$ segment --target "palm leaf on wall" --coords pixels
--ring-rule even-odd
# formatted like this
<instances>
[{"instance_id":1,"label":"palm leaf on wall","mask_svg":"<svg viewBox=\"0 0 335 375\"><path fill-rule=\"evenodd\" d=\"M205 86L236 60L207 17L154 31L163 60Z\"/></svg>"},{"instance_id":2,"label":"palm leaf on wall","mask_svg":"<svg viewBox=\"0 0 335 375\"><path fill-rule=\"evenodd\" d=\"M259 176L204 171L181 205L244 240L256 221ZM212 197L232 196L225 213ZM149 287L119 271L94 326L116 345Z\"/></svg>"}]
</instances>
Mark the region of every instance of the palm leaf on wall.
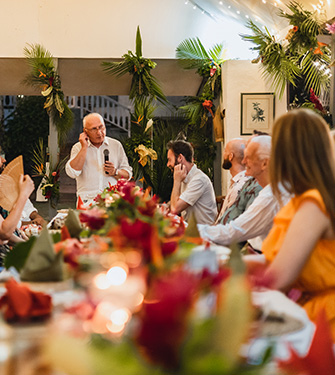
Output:
<instances>
[{"instance_id":1,"label":"palm leaf on wall","mask_svg":"<svg viewBox=\"0 0 335 375\"><path fill-rule=\"evenodd\" d=\"M102 62L103 70L107 73L119 77L120 77L128 73L132 76L131 86L129 96L130 100L137 100L150 97L166 104L167 100L156 78L152 75L151 70L156 67L156 63L142 56L142 40L139 27L138 26L136 36L136 54L130 51L122 56L123 60L120 62Z\"/></svg>"},{"instance_id":2,"label":"palm leaf on wall","mask_svg":"<svg viewBox=\"0 0 335 375\"><path fill-rule=\"evenodd\" d=\"M256 24L249 20L246 26L252 31L252 35L242 35L242 39L251 42L256 46L250 49L257 51L259 56L252 62L261 62L261 66L264 75L272 84L275 91L281 98L287 84L297 87L303 79L305 92L309 93L311 88L317 96L323 91L329 90L330 84L330 78L326 68L330 63L330 50L327 45L319 42L317 38L322 32L324 21L318 16L317 12L306 11L299 3L292 1L287 5L291 13L280 11L279 15L287 19L289 23L292 27L284 40L278 40L265 29L265 33Z\"/></svg>"},{"instance_id":3,"label":"palm leaf on wall","mask_svg":"<svg viewBox=\"0 0 335 375\"><path fill-rule=\"evenodd\" d=\"M224 57L224 49L223 44L217 44L207 51L203 45L199 38L189 38L180 43L176 50L176 56L181 66L182 67L187 70L196 69L198 74L204 79L198 95L194 97L188 97L186 100L186 104L180 108L187 116L191 124L202 127L206 124L209 115L212 115L215 108L213 101L217 99L221 92L221 67L225 60Z\"/></svg>"},{"instance_id":4,"label":"palm leaf on wall","mask_svg":"<svg viewBox=\"0 0 335 375\"><path fill-rule=\"evenodd\" d=\"M64 99L64 94L61 88L61 80L54 63L54 60L50 52L41 45L37 44L30 44L24 48L24 54L31 71L25 78L24 83L33 87L37 87L41 90L41 94L45 97L44 107L52 120L58 131L58 144L60 145L65 141L67 133L71 128L73 124L73 116L72 112L69 108Z\"/></svg>"}]
</instances>

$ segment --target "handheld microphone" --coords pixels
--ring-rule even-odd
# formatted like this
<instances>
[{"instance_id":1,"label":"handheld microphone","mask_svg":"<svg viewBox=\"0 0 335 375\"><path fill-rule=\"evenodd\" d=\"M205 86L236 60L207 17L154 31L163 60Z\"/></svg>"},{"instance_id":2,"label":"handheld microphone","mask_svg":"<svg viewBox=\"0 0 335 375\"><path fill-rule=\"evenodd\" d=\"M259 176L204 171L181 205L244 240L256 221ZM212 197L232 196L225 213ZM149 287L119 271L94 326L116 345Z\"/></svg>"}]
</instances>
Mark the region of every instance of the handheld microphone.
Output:
<instances>
[{"instance_id":1,"label":"handheld microphone","mask_svg":"<svg viewBox=\"0 0 335 375\"><path fill-rule=\"evenodd\" d=\"M103 151L104 157L104 162L107 163L105 162L109 161L109 151L110 150L106 149ZM107 171L104 173L109 174Z\"/></svg>"}]
</instances>

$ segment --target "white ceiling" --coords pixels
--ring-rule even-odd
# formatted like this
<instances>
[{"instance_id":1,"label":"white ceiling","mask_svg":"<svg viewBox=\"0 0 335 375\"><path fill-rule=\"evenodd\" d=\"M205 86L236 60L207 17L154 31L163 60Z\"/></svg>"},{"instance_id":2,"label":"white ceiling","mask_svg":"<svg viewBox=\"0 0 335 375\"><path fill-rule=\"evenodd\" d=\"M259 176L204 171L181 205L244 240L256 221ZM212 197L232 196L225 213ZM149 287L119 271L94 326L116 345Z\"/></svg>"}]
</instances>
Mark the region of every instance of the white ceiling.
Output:
<instances>
[{"instance_id":1,"label":"white ceiling","mask_svg":"<svg viewBox=\"0 0 335 375\"><path fill-rule=\"evenodd\" d=\"M288 0L180 0L184 1L185 5L190 6L197 10L206 14L219 22L228 17L235 19L238 23L245 24L248 19L252 19L256 23L267 27L271 30L278 32L287 26L287 20L278 16L278 10L281 9L287 11L288 9L286 5L291 1ZM335 16L335 0L297 0L304 8L311 11L315 10L324 15L324 20L327 21Z\"/></svg>"}]
</instances>

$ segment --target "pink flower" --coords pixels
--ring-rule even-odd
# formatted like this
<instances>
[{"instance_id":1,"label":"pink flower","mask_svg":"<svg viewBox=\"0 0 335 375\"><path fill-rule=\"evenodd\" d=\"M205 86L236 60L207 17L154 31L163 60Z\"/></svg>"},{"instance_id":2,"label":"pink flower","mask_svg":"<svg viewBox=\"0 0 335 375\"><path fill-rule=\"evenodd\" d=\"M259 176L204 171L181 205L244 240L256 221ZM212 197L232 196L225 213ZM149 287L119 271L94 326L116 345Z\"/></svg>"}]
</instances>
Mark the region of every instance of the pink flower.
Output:
<instances>
[{"instance_id":1,"label":"pink flower","mask_svg":"<svg viewBox=\"0 0 335 375\"><path fill-rule=\"evenodd\" d=\"M328 24L326 24L326 29L327 29L329 33L334 34L335 32L335 21L334 23L330 25Z\"/></svg>"},{"instance_id":2,"label":"pink flower","mask_svg":"<svg viewBox=\"0 0 335 375\"><path fill-rule=\"evenodd\" d=\"M214 67L210 69L210 76L212 77L215 73L217 69L218 68Z\"/></svg>"},{"instance_id":3,"label":"pink flower","mask_svg":"<svg viewBox=\"0 0 335 375\"><path fill-rule=\"evenodd\" d=\"M79 214L79 218L81 222L86 223L89 228L95 230L102 228L105 223L105 220L106 214L104 210L96 208L95 208L88 210Z\"/></svg>"}]
</instances>

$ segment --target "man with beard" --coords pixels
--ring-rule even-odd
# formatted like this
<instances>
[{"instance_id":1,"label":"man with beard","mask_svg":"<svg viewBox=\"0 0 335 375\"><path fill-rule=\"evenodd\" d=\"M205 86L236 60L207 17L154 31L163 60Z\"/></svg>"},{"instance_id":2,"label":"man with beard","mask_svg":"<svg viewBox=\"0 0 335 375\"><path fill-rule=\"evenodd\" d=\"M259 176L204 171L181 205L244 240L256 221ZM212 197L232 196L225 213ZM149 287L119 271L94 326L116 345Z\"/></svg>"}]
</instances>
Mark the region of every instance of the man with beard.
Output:
<instances>
[{"instance_id":1,"label":"man with beard","mask_svg":"<svg viewBox=\"0 0 335 375\"><path fill-rule=\"evenodd\" d=\"M223 169L229 170L232 177L231 179L229 188L223 204L217 219L216 219L215 224L225 224L236 218L246 210L257 196L259 192L262 188L253 177L245 174L245 166L242 161L244 157L244 150L246 146L246 141L240 138L235 138L228 142L225 148L222 165Z\"/></svg>"},{"instance_id":2,"label":"man with beard","mask_svg":"<svg viewBox=\"0 0 335 375\"><path fill-rule=\"evenodd\" d=\"M170 206L171 212L177 214L182 214L183 218L187 221L193 213L198 224L212 224L217 214L216 200L213 186L208 176L198 168L193 162L194 150L190 143L180 140L176 141L170 141L167 145L168 150L167 155L168 161L167 165L173 172L174 182L171 195Z\"/></svg>"},{"instance_id":3,"label":"man with beard","mask_svg":"<svg viewBox=\"0 0 335 375\"><path fill-rule=\"evenodd\" d=\"M241 188L248 178L245 174L245 168L242 162L244 156L245 142L242 138L235 138L227 143L224 151L222 168L230 171L231 177L229 187L222 206L218 216L215 222L216 225L222 217L224 213L235 201Z\"/></svg>"},{"instance_id":4,"label":"man with beard","mask_svg":"<svg viewBox=\"0 0 335 375\"><path fill-rule=\"evenodd\" d=\"M239 242L248 241L249 245L256 251L261 249L262 242L268 234L273 224L273 219L280 207L280 204L285 205L290 198L288 193L284 190L282 186L278 186L281 192L281 202L279 202L273 194L270 184L270 174L269 169L271 149L271 136L256 136L250 140L245 150L243 163L246 167L246 175L254 177L262 188L259 194L250 206L237 218L224 225L220 224L216 225L198 225L198 229L202 238L224 246Z\"/></svg>"}]
</instances>

